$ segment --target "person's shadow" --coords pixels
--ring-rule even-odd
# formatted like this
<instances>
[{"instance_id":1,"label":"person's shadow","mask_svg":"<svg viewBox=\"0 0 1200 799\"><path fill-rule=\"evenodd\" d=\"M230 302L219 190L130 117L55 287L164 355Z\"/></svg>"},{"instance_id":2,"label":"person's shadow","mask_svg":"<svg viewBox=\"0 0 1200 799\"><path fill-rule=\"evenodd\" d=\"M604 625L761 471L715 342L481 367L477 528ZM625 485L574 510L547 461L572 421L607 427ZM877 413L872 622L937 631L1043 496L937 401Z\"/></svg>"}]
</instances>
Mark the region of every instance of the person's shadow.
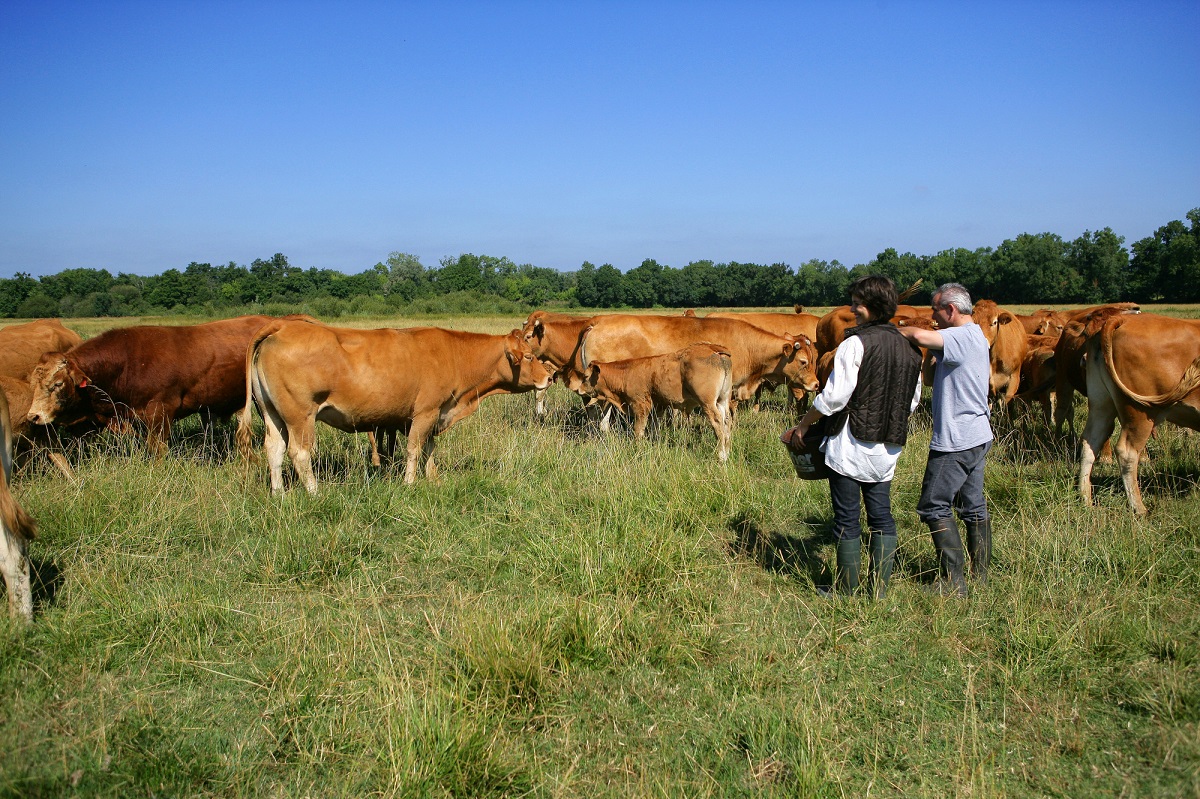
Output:
<instances>
[{"instance_id":1,"label":"person's shadow","mask_svg":"<svg viewBox=\"0 0 1200 799\"><path fill-rule=\"evenodd\" d=\"M765 531L752 519L740 515L731 520L729 526L734 535L729 547L736 555L751 558L763 569L794 576L807 575L817 587L832 586L833 576L819 552L821 547L834 541L828 518L813 516L803 519L802 523L812 531L809 535L801 537L770 531Z\"/></svg>"}]
</instances>

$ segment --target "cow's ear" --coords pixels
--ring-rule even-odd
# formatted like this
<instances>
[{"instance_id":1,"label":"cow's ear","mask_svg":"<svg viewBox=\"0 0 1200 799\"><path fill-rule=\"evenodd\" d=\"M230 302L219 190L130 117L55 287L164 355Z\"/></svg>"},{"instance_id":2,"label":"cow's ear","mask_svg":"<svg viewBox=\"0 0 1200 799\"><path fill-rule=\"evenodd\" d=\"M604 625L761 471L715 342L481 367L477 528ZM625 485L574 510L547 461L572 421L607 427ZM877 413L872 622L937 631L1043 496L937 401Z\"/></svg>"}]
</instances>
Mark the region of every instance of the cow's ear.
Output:
<instances>
[{"instance_id":1,"label":"cow's ear","mask_svg":"<svg viewBox=\"0 0 1200 799\"><path fill-rule=\"evenodd\" d=\"M545 336L545 330L543 320L539 318L534 321L532 330L535 337L540 341Z\"/></svg>"},{"instance_id":2,"label":"cow's ear","mask_svg":"<svg viewBox=\"0 0 1200 799\"><path fill-rule=\"evenodd\" d=\"M1015 321L1014 316L1010 312L1004 311L999 314L997 318L998 324L1009 324Z\"/></svg>"},{"instance_id":3,"label":"cow's ear","mask_svg":"<svg viewBox=\"0 0 1200 799\"><path fill-rule=\"evenodd\" d=\"M600 373L600 367L596 364L592 364L585 369L584 378L587 383L594 385Z\"/></svg>"}]
</instances>

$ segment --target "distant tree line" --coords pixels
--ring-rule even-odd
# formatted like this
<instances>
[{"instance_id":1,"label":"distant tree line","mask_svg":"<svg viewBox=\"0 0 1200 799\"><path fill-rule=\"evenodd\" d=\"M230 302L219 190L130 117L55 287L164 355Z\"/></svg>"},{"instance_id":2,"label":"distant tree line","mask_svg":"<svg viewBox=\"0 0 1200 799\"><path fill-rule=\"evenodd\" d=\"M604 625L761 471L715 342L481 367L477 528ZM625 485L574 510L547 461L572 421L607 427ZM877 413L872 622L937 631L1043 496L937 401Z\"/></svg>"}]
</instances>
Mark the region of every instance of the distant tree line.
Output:
<instances>
[{"instance_id":1,"label":"distant tree line","mask_svg":"<svg viewBox=\"0 0 1200 799\"><path fill-rule=\"evenodd\" d=\"M507 313L540 306L605 308L817 306L842 305L848 284L862 274L883 273L903 288L922 278L926 290L951 280L965 284L976 295L1003 303L1088 304L1126 300L1142 302L1200 302L1200 210L1187 213L1187 223L1173 220L1128 248L1109 227L1066 241L1053 233L1022 234L993 248L944 250L934 255L916 255L887 248L868 263L848 268L836 261L810 260L800 265L697 261L676 269L649 259L624 273L612 265L584 262L578 271L567 272L511 262L508 258L469 254L443 258L437 267L426 267L413 255L397 252L362 273L349 275L336 270L294 267L282 253L246 266L197 263L151 276L78 268L36 278L24 273L0 281L0 315L7 317L82 317L185 313L217 316L250 311L282 312L300 310L323 316L492 311Z\"/></svg>"}]
</instances>

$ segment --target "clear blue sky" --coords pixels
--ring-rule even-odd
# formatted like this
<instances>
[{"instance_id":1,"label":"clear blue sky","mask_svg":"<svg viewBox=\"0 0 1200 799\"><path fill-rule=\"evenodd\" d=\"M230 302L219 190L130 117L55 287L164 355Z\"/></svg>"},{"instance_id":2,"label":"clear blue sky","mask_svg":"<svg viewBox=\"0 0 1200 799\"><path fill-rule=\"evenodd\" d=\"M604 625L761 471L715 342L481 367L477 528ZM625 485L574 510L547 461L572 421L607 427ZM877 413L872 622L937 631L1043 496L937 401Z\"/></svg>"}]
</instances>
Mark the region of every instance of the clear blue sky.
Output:
<instances>
[{"instance_id":1,"label":"clear blue sky","mask_svg":"<svg viewBox=\"0 0 1200 799\"><path fill-rule=\"evenodd\" d=\"M570 271L586 260L627 270L649 257L676 268L699 259L799 265L812 258L864 263L888 246L922 255L953 247L995 246L1022 233L1053 232L1068 239L1109 225L1130 244L1200 203L1200 7L1190 2L434 2L80 2L0 2L0 276L84 267L148 274L199 262L246 264L282 251L293 265L361 272L396 250L417 255L427 267L465 251Z\"/></svg>"}]
</instances>

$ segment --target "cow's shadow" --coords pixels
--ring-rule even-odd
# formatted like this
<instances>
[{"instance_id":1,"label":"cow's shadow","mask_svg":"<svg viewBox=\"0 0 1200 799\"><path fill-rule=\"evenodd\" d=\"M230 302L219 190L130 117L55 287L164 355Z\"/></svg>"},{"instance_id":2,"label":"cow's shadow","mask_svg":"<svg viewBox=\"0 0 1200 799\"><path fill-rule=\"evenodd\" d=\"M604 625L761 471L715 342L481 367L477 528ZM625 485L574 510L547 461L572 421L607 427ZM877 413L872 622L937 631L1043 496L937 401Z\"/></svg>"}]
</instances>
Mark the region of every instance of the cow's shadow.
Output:
<instances>
[{"instance_id":1,"label":"cow's shadow","mask_svg":"<svg viewBox=\"0 0 1200 799\"><path fill-rule=\"evenodd\" d=\"M64 580L61 570L53 560L42 560L31 557L29 561L30 571L30 584L35 614L54 604L57 595L63 584Z\"/></svg>"}]
</instances>

